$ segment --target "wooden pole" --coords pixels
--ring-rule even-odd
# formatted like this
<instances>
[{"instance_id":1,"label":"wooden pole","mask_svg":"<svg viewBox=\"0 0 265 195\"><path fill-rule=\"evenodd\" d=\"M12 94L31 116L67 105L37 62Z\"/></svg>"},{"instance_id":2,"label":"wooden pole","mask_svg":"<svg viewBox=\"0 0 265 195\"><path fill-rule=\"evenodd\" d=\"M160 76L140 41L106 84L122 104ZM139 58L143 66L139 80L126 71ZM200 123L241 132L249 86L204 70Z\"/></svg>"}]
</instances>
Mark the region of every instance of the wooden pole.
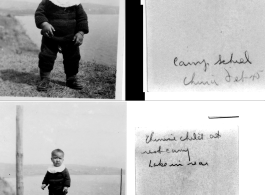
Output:
<instances>
[{"instance_id":1,"label":"wooden pole","mask_svg":"<svg viewBox=\"0 0 265 195\"><path fill-rule=\"evenodd\" d=\"M121 170L121 175L120 188L120 195L122 195L122 168Z\"/></svg>"},{"instance_id":2,"label":"wooden pole","mask_svg":"<svg viewBox=\"0 0 265 195\"><path fill-rule=\"evenodd\" d=\"M22 106L19 106L19 104L16 108L16 187L17 195L23 195L24 186L23 185L23 145L23 110Z\"/></svg>"}]
</instances>

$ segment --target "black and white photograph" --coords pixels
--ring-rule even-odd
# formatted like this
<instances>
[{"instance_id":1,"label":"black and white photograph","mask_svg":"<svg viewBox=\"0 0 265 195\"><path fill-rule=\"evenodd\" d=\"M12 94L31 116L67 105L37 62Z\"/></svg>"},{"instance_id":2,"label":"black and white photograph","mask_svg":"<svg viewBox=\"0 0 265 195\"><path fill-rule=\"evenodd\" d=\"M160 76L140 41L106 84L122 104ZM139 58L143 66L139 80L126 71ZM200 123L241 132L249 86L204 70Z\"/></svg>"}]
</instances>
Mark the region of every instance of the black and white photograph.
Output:
<instances>
[{"instance_id":1,"label":"black and white photograph","mask_svg":"<svg viewBox=\"0 0 265 195\"><path fill-rule=\"evenodd\" d=\"M28 98L56 98L111 99L122 100L123 56L124 47L125 9L125 0L1 0L0 7L0 97L6 99L7 97Z\"/></svg>"},{"instance_id":2,"label":"black and white photograph","mask_svg":"<svg viewBox=\"0 0 265 195\"><path fill-rule=\"evenodd\" d=\"M60 103L31 103L0 103L0 152L1 156L0 161L0 195L29 195L40 194L45 195L73 194L84 195L88 194L103 195L125 195L126 189L126 127L127 111L125 102L90 102L78 103L74 102Z\"/></svg>"}]
</instances>

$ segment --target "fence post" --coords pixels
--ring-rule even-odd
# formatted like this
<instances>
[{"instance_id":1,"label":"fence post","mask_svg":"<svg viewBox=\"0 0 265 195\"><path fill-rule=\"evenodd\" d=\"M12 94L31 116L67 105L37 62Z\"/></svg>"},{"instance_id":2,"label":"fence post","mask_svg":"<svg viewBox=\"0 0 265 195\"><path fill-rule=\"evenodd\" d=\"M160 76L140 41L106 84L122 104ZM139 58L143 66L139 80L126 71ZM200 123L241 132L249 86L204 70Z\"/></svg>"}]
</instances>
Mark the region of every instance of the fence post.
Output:
<instances>
[{"instance_id":1,"label":"fence post","mask_svg":"<svg viewBox=\"0 0 265 195\"><path fill-rule=\"evenodd\" d=\"M122 168L121 170L121 175L120 188L120 195L122 195Z\"/></svg>"},{"instance_id":2,"label":"fence post","mask_svg":"<svg viewBox=\"0 0 265 195\"><path fill-rule=\"evenodd\" d=\"M17 195L23 195L24 186L23 185L23 110L22 106L17 105L16 110L16 189Z\"/></svg>"}]
</instances>

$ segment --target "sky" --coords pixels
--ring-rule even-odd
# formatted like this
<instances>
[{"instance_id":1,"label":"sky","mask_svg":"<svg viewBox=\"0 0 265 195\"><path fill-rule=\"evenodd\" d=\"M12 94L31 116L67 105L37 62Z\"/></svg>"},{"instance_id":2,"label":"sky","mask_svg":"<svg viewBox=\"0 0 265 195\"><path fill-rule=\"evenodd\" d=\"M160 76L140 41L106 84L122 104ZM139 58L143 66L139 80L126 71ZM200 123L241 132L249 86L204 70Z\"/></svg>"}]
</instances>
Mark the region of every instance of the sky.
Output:
<instances>
[{"instance_id":1,"label":"sky","mask_svg":"<svg viewBox=\"0 0 265 195\"><path fill-rule=\"evenodd\" d=\"M119 1L121 0L81 0L81 3L93 3L106 5L117 6L119 5ZM39 1L40 3L40 0L18 0L21 1L33 2L37 2Z\"/></svg>"},{"instance_id":2,"label":"sky","mask_svg":"<svg viewBox=\"0 0 265 195\"><path fill-rule=\"evenodd\" d=\"M65 164L75 164L93 166L115 167L125 169L126 165L126 104L120 102L116 103L102 102L78 102L80 103L72 102L51 102L47 103L43 102L37 103L20 103L23 107L23 142L24 164L51 164L50 154L53 149L60 148L65 152ZM16 141L16 103L0 103L0 145L1 163L15 163Z\"/></svg>"}]
</instances>

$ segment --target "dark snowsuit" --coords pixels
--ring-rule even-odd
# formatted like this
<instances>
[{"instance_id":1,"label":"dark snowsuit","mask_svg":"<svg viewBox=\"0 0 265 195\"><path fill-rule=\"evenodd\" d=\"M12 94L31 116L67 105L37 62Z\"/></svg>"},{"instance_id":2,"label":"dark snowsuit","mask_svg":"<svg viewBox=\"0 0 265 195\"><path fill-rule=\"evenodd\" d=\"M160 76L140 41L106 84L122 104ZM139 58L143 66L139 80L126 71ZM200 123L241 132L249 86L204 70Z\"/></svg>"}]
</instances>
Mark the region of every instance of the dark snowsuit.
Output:
<instances>
[{"instance_id":1,"label":"dark snowsuit","mask_svg":"<svg viewBox=\"0 0 265 195\"><path fill-rule=\"evenodd\" d=\"M49 195L64 195L63 188L66 187L70 187L70 183L71 181L69 173L66 167L62 172L53 173L47 172L42 183L43 184L49 185Z\"/></svg>"},{"instance_id":2,"label":"dark snowsuit","mask_svg":"<svg viewBox=\"0 0 265 195\"><path fill-rule=\"evenodd\" d=\"M80 53L79 46L75 46L73 40L72 42L74 36L77 32L82 31L86 34L89 32L88 25L87 16L81 4L77 6L73 6L65 8L60 7L54 4L48 0L42 0L37 9L35 13L35 22L37 27L40 28L43 22L47 22L51 24L55 29L53 38L49 38L44 36L42 38L41 50L39 54L39 68L44 72L50 72L53 68L56 57L59 50L58 47L61 47L64 60L63 62L64 64L65 74L69 77L77 74L78 72L80 57L81 59Z\"/></svg>"}]
</instances>

